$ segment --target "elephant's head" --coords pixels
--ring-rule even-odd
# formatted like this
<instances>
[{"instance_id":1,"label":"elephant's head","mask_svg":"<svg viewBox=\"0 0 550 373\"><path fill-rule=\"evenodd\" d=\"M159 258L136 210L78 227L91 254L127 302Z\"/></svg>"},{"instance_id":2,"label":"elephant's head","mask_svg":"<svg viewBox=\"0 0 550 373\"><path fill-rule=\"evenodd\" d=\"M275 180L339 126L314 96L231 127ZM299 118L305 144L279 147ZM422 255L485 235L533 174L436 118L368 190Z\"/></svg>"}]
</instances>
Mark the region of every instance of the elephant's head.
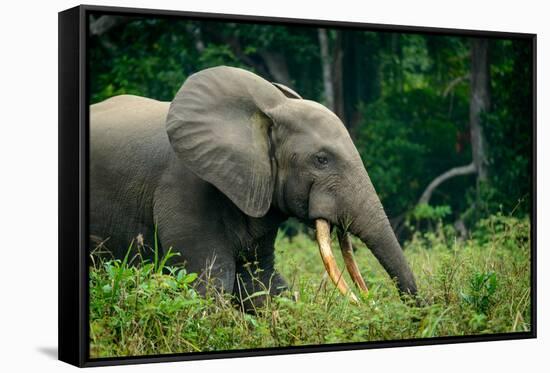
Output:
<instances>
[{"instance_id":1,"label":"elephant's head","mask_svg":"<svg viewBox=\"0 0 550 373\"><path fill-rule=\"evenodd\" d=\"M215 67L195 74L187 79L171 104L167 118L167 131L174 150L183 158L190 169L200 177L214 185L245 213L253 217L263 217L271 207L316 226L320 249L327 271L340 290L354 297L337 268L330 247L330 223L359 237L375 255L391 277L396 279L400 292L415 295L417 290L414 278L360 157L345 127L336 115L319 103L303 99L295 92L285 86L273 84L250 72L233 67ZM339 237L346 265L353 279L361 289L367 290L353 258L349 237L344 233Z\"/></svg>"}]
</instances>

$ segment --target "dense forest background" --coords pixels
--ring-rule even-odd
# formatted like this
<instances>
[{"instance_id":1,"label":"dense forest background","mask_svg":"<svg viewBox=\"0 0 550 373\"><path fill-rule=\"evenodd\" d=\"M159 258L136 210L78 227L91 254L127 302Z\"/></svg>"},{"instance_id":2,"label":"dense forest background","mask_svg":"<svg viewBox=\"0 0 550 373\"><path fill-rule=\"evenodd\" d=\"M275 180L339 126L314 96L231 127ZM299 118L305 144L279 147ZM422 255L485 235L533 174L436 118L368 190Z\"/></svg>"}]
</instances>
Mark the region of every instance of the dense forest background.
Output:
<instances>
[{"instance_id":1,"label":"dense forest background","mask_svg":"<svg viewBox=\"0 0 550 373\"><path fill-rule=\"evenodd\" d=\"M393 225L401 239L406 238L412 227L422 229L438 221L453 224L460 235L467 235L470 227L482 218L498 212L523 216L530 214L532 182L532 45L529 39L488 39L413 33L368 31L344 29L172 19L149 19L113 16L91 16L89 60L92 104L118 94L135 94L170 102L186 77L202 69L223 64L248 69L271 81L282 83L296 90L305 98L321 102L334 111L348 128Z\"/></svg>"}]
</instances>

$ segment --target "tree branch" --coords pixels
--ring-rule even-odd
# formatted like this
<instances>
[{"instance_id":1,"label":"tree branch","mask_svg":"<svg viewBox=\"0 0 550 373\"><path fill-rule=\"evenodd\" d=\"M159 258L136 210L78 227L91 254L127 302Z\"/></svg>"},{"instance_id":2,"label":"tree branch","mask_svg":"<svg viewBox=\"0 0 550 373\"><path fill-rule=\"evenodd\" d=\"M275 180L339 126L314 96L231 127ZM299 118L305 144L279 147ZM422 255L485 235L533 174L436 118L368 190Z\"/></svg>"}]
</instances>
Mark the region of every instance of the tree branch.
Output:
<instances>
[{"instance_id":1,"label":"tree branch","mask_svg":"<svg viewBox=\"0 0 550 373\"><path fill-rule=\"evenodd\" d=\"M423 193L418 202L418 204L424 203L428 204L432 194L435 189L441 184L445 181L451 178L458 176L476 173L476 167L473 162L465 166L455 167L443 173L434 179L428 186Z\"/></svg>"},{"instance_id":2,"label":"tree branch","mask_svg":"<svg viewBox=\"0 0 550 373\"><path fill-rule=\"evenodd\" d=\"M462 76L460 76L454 79L448 84L443 92L443 97L447 97L450 92L459 84L464 81L470 79L470 74L466 74Z\"/></svg>"}]
</instances>

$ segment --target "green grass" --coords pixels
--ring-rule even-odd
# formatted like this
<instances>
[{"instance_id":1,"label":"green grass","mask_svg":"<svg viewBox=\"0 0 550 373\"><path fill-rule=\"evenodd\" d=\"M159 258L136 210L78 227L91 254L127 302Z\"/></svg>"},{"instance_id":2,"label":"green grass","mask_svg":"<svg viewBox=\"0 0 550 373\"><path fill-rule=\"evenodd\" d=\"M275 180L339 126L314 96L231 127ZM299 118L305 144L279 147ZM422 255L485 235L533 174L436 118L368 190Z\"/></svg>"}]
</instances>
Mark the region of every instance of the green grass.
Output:
<instances>
[{"instance_id":1,"label":"green grass","mask_svg":"<svg viewBox=\"0 0 550 373\"><path fill-rule=\"evenodd\" d=\"M407 305L401 301L394 285L373 256L360 242L356 242L356 258L370 289L368 296L362 296L360 305L355 305L339 294L330 281L323 282L324 269L315 242L302 233L291 242L282 235L277 238L277 267L292 287L289 296L274 298L254 316L242 313L236 309L229 296L212 291L204 298L197 295L192 287L198 276L178 267L166 267L163 258L156 257L153 262L142 261L132 246L124 260L105 260L94 254L90 271L90 354L92 358L134 355L141 355L254 348L386 340L526 331L530 331L530 225L528 220L496 215L479 223L469 240L457 241L452 228L439 226L434 232L416 234L405 246L407 258L416 276L419 292L426 304L422 307Z\"/></svg>"}]
</instances>

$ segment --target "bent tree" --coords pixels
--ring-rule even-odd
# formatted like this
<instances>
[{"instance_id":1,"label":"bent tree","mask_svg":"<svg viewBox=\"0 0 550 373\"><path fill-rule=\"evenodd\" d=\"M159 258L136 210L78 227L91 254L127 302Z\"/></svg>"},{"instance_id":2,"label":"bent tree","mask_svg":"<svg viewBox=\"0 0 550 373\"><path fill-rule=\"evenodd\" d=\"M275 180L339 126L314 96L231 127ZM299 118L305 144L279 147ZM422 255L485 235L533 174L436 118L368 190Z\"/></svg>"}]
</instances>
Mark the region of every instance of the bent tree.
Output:
<instances>
[{"instance_id":1,"label":"bent tree","mask_svg":"<svg viewBox=\"0 0 550 373\"><path fill-rule=\"evenodd\" d=\"M487 180L487 145L483 133L480 117L483 112L489 111L490 105L490 68L488 55L489 51L489 39L475 38L471 39L470 66L470 93L469 114L470 136L472 156L472 160L469 164L452 168L439 175L431 181L420 197L418 204L428 204L435 189L445 181L457 176L473 174L477 174L477 184Z\"/></svg>"}]
</instances>

